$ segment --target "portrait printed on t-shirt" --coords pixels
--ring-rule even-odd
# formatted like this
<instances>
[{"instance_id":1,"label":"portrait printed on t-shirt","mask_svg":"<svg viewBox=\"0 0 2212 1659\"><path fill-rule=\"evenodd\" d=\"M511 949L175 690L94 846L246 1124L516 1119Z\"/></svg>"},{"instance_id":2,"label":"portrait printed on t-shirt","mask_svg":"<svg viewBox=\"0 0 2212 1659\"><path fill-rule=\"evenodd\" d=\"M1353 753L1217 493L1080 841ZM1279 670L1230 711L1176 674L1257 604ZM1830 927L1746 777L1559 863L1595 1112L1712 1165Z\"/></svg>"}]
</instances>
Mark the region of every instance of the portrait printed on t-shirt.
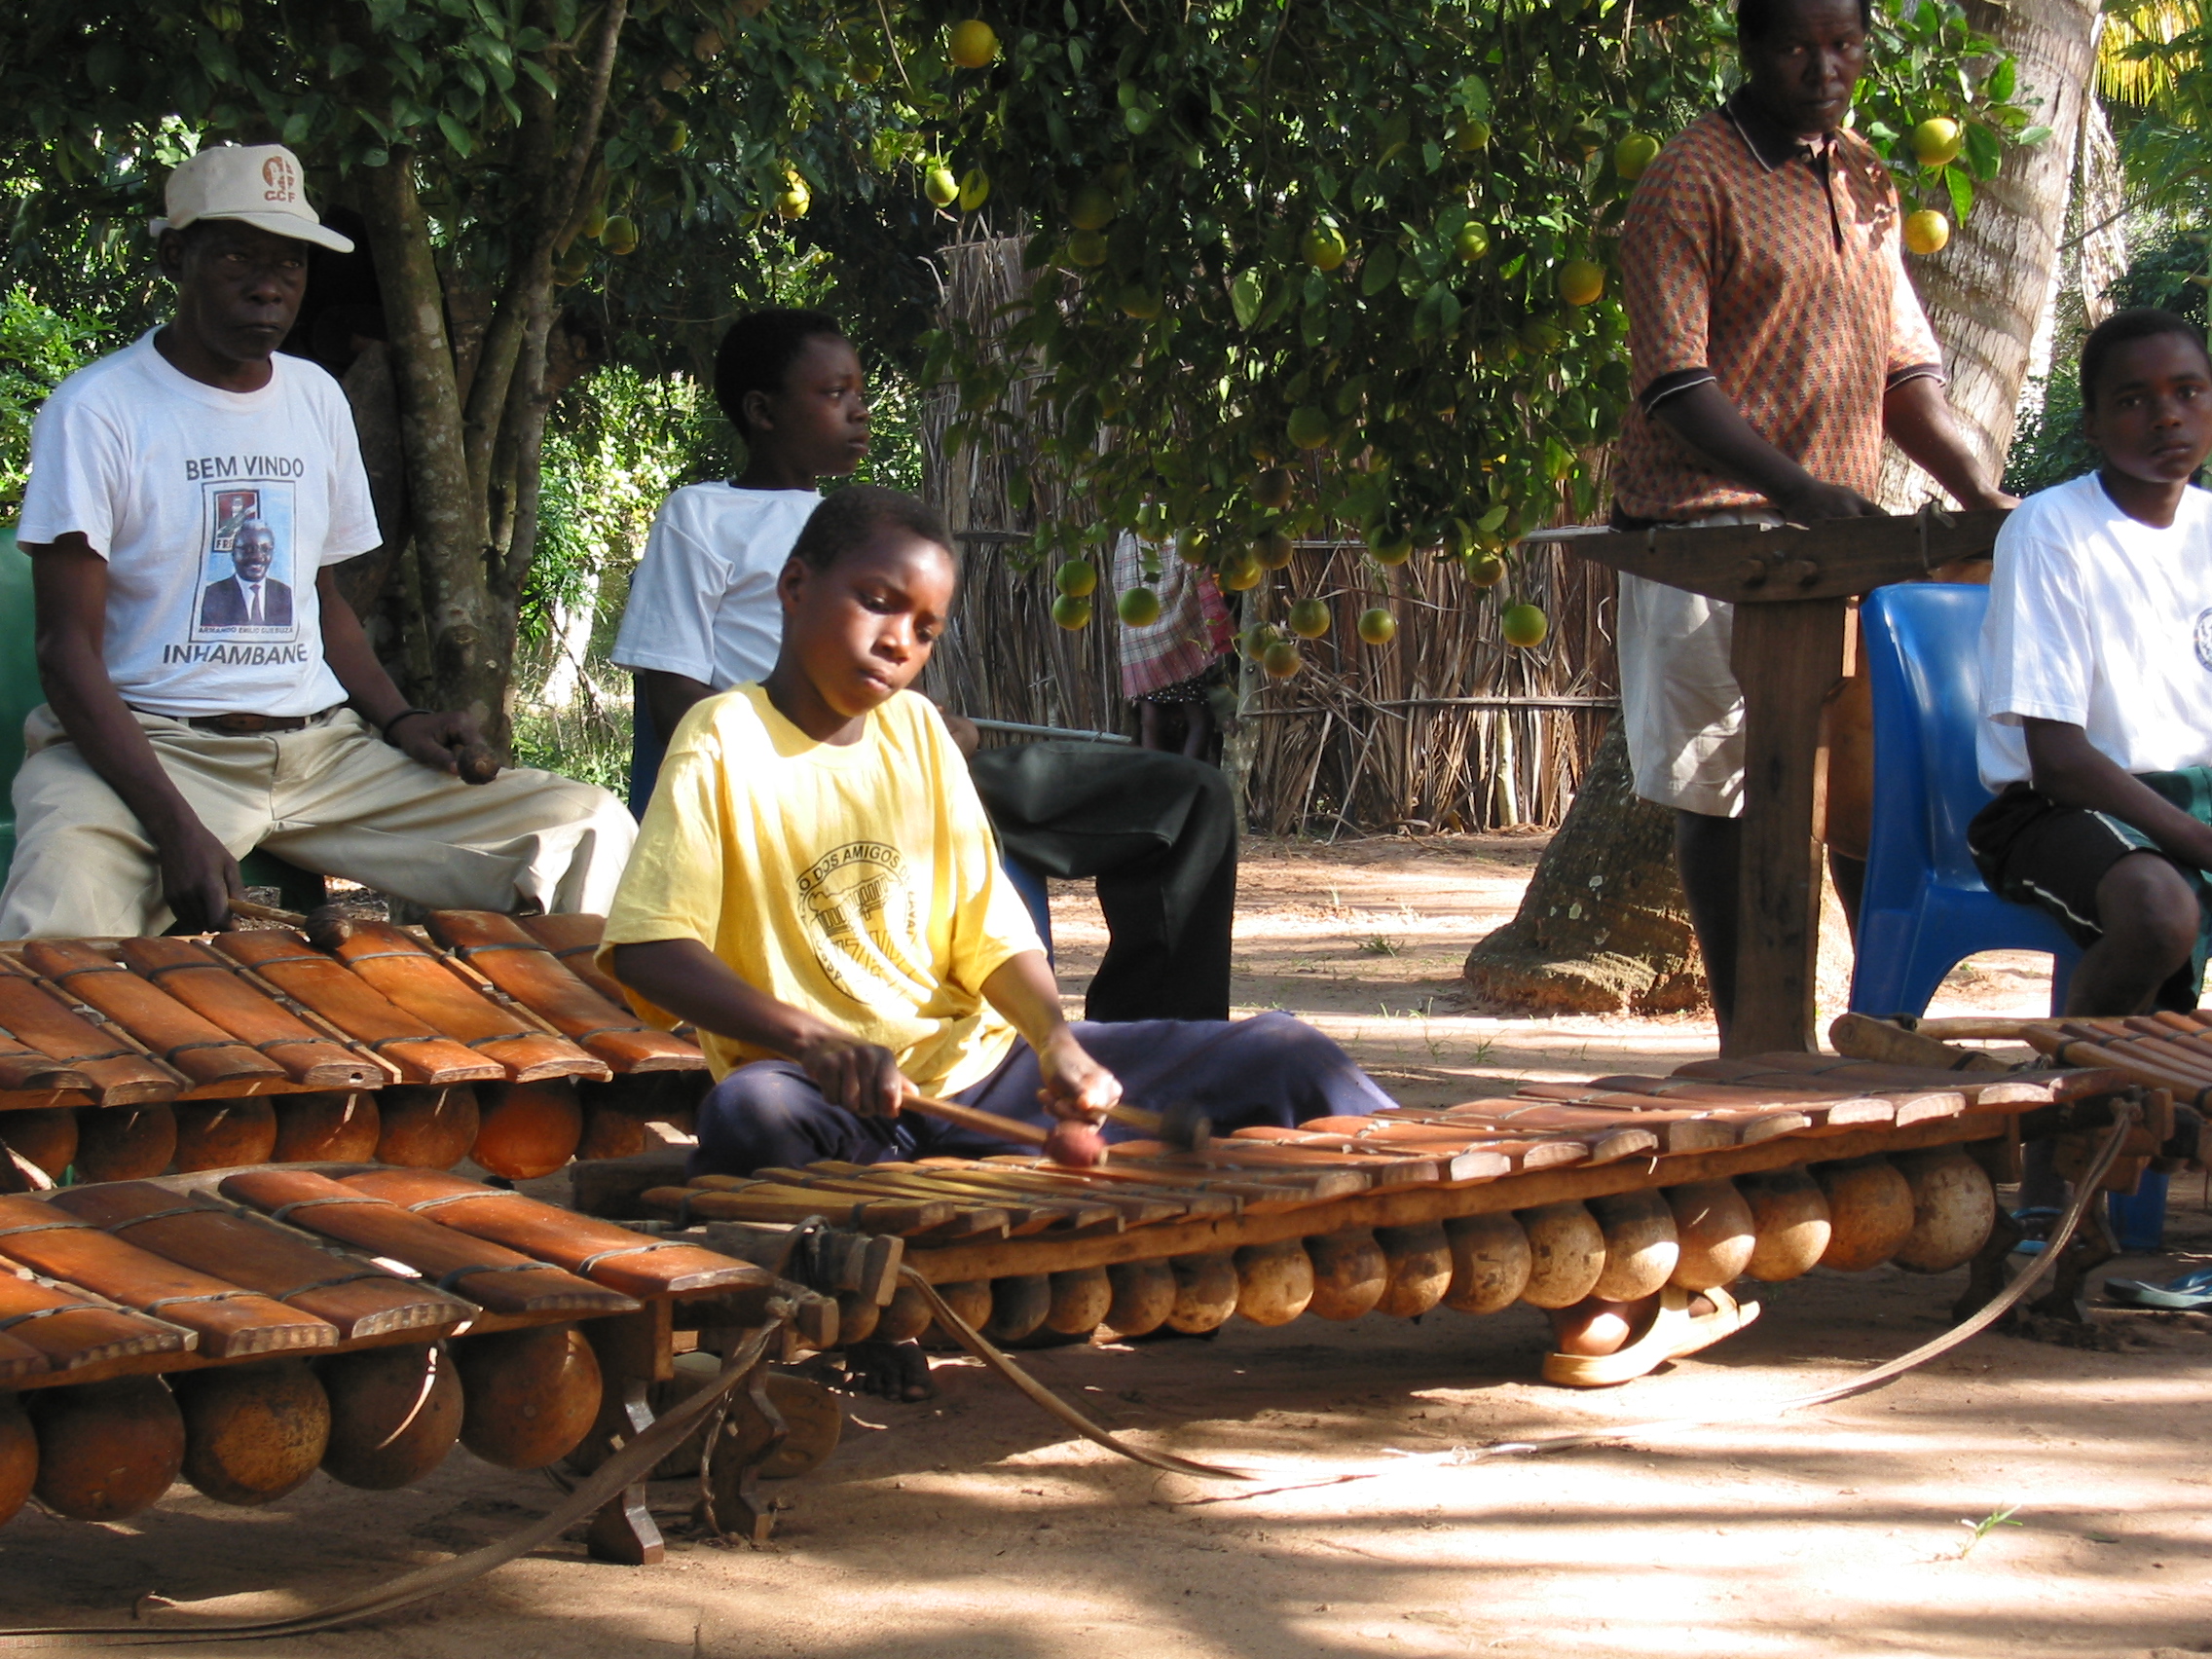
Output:
<instances>
[{"instance_id":1,"label":"portrait printed on t-shirt","mask_svg":"<svg viewBox=\"0 0 2212 1659\"><path fill-rule=\"evenodd\" d=\"M196 641L234 639L282 641L294 638L293 574L293 486L285 482L240 488L203 485L206 556L201 571L193 636Z\"/></svg>"}]
</instances>

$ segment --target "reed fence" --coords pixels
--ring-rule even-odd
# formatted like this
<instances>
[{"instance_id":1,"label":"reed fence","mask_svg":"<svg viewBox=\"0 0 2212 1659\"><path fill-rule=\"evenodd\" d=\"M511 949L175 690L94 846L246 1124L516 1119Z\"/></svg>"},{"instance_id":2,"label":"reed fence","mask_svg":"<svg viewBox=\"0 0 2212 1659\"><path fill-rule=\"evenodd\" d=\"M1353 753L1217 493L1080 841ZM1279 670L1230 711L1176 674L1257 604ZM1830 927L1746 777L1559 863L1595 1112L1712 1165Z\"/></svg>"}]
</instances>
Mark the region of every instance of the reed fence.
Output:
<instances>
[{"instance_id":1,"label":"reed fence","mask_svg":"<svg viewBox=\"0 0 2212 1659\"><path fill-rule=\"evenodd\" d=\"M1611 571L1548 546L1522 551L1496 596L1471 586L1450 562L1425 555L1393 570L1379 566L1353 543L1303 543L1290 566L1240 597L1242 624L1282 621L1292 599L1313 594L1329 601L1333 626L1321 640L1302 643L1307 667L1289 681L1271 681L1248 662L1237 673L1238 706L1226 763L1241 779L1250 828L1274 834L1553 827L1562 819L1617 702ZM1135 719L1119 692L1118 630L1104 602L1092 626L1070 633L1051 622L1051 571L1022 568L1016 552L1040 525L1093 509L1059 488L1025 437L1047 414L1030 400L1037 377L1016 377L1004 406L1012 420L997 442L955 449L947 443L955 394L946 387L925 392L921 420L927 497L944 511L964 544L961 598L922 683L948 708L985 719L1133 733ZM1027 295L1016 240L1000 238L944 249L947 313L983 332ZM1498 612L1513 598L1540 605L1552 621L1545 644L1528 651L1503 645ZM1387 604L1400 623L1392 645L1370 648L1355 634L1360 611ZM1030 500L1016 510L1007 486L1017 475L1030 484Z\"/></svg>"}]
</instances>

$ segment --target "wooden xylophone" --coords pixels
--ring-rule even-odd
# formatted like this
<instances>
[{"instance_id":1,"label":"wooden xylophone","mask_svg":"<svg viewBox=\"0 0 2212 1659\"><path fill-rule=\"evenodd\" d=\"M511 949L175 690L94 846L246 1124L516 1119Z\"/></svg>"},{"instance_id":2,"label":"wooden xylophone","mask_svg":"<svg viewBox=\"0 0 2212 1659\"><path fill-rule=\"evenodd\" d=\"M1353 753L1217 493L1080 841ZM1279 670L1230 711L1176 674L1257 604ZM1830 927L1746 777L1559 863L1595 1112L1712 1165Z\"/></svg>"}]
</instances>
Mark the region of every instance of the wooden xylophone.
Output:
<instances>
[{"instance_id":1,"label":"wooden xylophone","mask_svg":"<svg viewBox=\"0 0 2212 1659\"><path fill-rule=\"evenodd\" d=\"M648 1118L682 1119L706 1085L705 1058L694 1043L640 1022L615 985L591 968L602 918L436 911L423 932L360 920L189 939L39 940L0 945L0 1142L50 1176L108 1181L276 1161L362 1161L445 1169L466 1158L510 1180L549 1174L574 1158L625 1157L645 1146Z\"/></svg>"},{"instance_id":2,"label":"wooden xylophone","mask_svg":"<svg viewBox=\"0 0 2212 1659\"><path fill-rule=\"evenodd\" d=\"M1076 1171L1019 1156L863 1165L829 1161L631 1193L644 1212L735 1249L814 1217L839 1230L903 1238L908 1264L971 1324L1002 1343L1039 1334L1205 1332L1235 1315L1275 1326L1307 1313L1346 1321L1373 1311L1412 1318L1439 1306L1481 1314L1521 1303L1560 1309L1592 1296L1630 1301L1670 1283L1689 1289L1795 1277L1818 1266L1857 1272L1886 1262L1930 1274L1975 1261L1977 1281L1993 1291L2002 1263L1983 1261L2021 1117L2109 1100L2125 1082L2109 1071L1965 1075L1798 1054L1696 1062L1668 1077L1620 1076L1574 1084L1526 1083L1515 1094L1444 1109L1312 1121L1295 1129L1246 1129L1190 1155L1154 1143L1120 1143L1099 1168ZM846 1336L903 1340L926 1334L931 1311L909 1285L874 1311L847 1309Z\"/></svg>"},{"instance_id":3,"label":"wooden xylophone","mask_svg":"<svg viewBox=\"0 0 2212 1659\"><path fill-rule=\"evenodd\" d=\"M0 1195L0 1523L35 1494L51 1512L81 1520L117 1521L148 1507L178 1478L224 1504L264 1505L321 1472L353 1488L389 1491L426 1475L459 1444L500 1468L534 1469L565 1457L588 1471L650 1420L655 1385L675 1382L678 1328L713 1333L761 1325L774 1297L792 1305L793 1349L835 1342L835 1303L729 1254L642 1233L438 1171L330 1163L71 1187L41 1197ZM658 1540L636 1491L603 1517L593 1540L617 1559L649 1560Z\"/></svg>"}]
</instances>

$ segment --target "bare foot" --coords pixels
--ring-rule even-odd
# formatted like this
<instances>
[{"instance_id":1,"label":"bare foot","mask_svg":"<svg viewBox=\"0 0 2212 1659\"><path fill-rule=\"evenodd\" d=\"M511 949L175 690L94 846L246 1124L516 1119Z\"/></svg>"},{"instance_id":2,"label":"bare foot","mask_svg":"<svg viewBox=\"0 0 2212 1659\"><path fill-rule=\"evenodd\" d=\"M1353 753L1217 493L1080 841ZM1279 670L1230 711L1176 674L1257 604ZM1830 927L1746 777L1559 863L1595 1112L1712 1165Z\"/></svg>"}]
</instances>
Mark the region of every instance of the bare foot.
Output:
<instances>
[{"instance_id":1,"label":"bare foot","mask_svg":"<svg viewBox=\"0 0 2212 1659\"><path fill-rule=\"evenodd\" d=\"M870 1342L854 1343L845 1347L845 1388L852 1393L874 1395L888 1400L916 1403L936 1397L937 1390L930 1379L929 1361L917 1343Z\"/></svg>"}]
</instances>

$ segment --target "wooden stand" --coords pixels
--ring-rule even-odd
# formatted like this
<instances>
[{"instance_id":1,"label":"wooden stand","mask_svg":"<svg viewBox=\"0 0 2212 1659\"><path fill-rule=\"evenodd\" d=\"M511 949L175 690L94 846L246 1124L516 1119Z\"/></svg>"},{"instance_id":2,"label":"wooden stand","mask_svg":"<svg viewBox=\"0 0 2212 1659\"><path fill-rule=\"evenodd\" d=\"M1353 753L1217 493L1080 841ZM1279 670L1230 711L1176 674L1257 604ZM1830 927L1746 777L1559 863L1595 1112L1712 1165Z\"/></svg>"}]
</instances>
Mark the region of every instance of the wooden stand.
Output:
<instances>
[{"instance_id":1,"label":"wooden stand","mask_svg":"<svg viewBox=\"0 0 2212 1659\"><path fill-rule=\"evenodd\" d=\"M1731 663L1745 698L1746 771L1736 1005L1723 1053L1735 1055L1816 1049L1814 1011L1822 850L1816 836L1825 786L1826 754L1820 733L1823 700L1844 673L1848 600L1883 585L1926 578L1942 565L1988 555L2007 513L1999 510L1940 514L1926 510L1914 516L1826 522L1810 528L1736 526L1618 534L1579 531L1529 538L1561 540L1573 552L1619 571L1737 605Z\"/></svg>"}]
</instances>

